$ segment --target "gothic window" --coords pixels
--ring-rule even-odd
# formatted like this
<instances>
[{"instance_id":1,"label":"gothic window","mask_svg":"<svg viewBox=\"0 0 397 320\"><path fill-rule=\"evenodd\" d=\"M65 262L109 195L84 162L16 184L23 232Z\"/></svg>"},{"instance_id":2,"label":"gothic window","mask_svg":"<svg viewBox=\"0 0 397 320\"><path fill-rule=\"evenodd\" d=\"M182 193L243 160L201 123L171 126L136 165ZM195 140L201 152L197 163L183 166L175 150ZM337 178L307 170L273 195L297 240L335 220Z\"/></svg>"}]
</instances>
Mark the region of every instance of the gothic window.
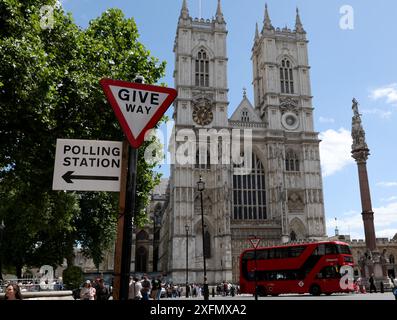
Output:
<instances>
[{"instance_id":1,"label":"gothic window","mask_svg":"<svg viewBox=\"0 0 397 320\"><path fill-rule=\"evenodd\" d=\"M267 218L265 174L263 164L256 155L252 153L252 171L247 175L235 174L233 177L233 219L238 220L264 220ZM239 167L236 164L235 167Z\"/></svg>"},{"instance_id":2,"label":"gothic window","mask_svg":"<svg viewBox=\"0 0 397 320\"><path fill-rule=\"evenodd\" d=\"M136 257L135 272L147 272L147 250L143 247L139 247L136 252Z\"/></svg>"},{"instance_id":3,"label":"gothic window","mask_svg":"<svg viewBox=\"0 0 397 320\"><path fill-rule=\"evenodd\" d=\"M210 233L206 230L204 236L204 252L206 260L211 258L211 242Z\"/></svg>"},{"instance_id":4,"label":"gothic window","mask_svg":"<svg viewBox=\"0 0 397 320\"><path fill-rule=\"evenodd\" d=\"M297 172L300 171L299 159L296 153L295 152L290 150L290 151L287 152L285 161L286 171L293 171Z\"/></svg>"},{"instance_id":5,"label":"gothic window","mask_svg":"<svg viewBox=\"0 0 397 320\"><path fill-rule=\"evenodd\" d=\"M293 94L294 92L294 87L293 74L292 63L286 58L282 60L280 70L281 93Z\"/></svg>"},{"instance_id":6,"label":"gothic window","mask_svg":"<svg viewBox=\"0 0 397 320\"><path fill-rule=\"evenodd\" d=\"M395 264L395 259L393 255L391 254L389 257L389 263L391 264Z\"/></svg>"},{"instance_id":7,"label":"gothic window","mask_svg":"<svg viewBox=\"0 0 397 320\"><path fill-rule=\"evenodd\" d=\"M209 87L209 60L208 55L204 49L202 49L198 52L197 57L195 63L195 85L201 87Z\"/></svg>"},{"instance_id":8,"label":"gothic window","mask_svg":"<svg viewBox=\"0 0 397 320\"><path fill-rule=\"evenodd\" d=\"M241 113L241 121L244 122L249 122L249 116L248 111L247 109L243 109Z\"/></svg>"},{"instance_id":9,"label":"gothic window","mask_svg":"<svg viewBox=\"0 0 397 320\"><path fill-rule=\"evenodd\" d=\"M143 230L142 230L137 234L136 239L137 240L148 240L149 238L149 237L148 233Z\"/></svg>"}]
</instances>

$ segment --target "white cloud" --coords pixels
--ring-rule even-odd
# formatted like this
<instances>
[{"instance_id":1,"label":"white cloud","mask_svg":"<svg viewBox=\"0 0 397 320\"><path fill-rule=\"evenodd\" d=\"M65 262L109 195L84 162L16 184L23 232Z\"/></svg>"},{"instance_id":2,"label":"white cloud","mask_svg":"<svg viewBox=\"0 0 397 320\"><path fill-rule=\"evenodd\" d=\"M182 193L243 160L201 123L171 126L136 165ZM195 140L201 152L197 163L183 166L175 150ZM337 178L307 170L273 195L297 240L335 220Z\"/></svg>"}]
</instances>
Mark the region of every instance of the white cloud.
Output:
<instances>
[{"instance_id":1,"label":"white cloud","mask_svg":"<svg viewBox=\"0 0 397 320\"><path fill-rule=\"evenodd\" d=\"M392 196L388 198L382 198L381 201L384 202L390 202L395 201L397 200L397 196Z\"/></svg>"},{"instance_id":2,"label":"white cloud","mask_svg":"<svg viewBox=\"0 0 397 320\"><path fill-rule=\"evenodd\" d=\"M389 119L391 117L392 113L392 111L385 111L380 109L374 108L372 109L363 109L362 112L364 114L371 114L378 115L380 118L385 119Z\"/></svg>"},{"instance_id":3,"label":"white cloud","mask_svg":"<svg viewBox=\"0 0 397 320\"><path fill-rule=\"evenodd\" d=\"M343 214L337 218L337 221L333 218L326 221L329 236L334 234L335 227L337 224L340 234L346 234L350 233L352 239L364 239L364 230L362 216L359 212L353 210ZM386 238L393 238L397 231L397 201L378 208L373 208L374 214L375 232L377 238L385 237Z\"/></svg>"},{"instance_id":4,"label":"white cloud","mask_svg":"<svg viewBox=\"0 0 397 320\"><path fill-rule=\"evenodd\" d=\"M335 119L331 118L328 118L320 116L319 119L320 123L335 123Z\"/></svg>"},{"instance_id":5,"label":"white cloud","mask_svg":"<svg viewBox=\"0 0 397 320\"><path fill-rule=\"evenodd\" d=\"M377 186L384 187L395 187L397 186L397 182L379 182L375 185Z\"/></svg>"},{"instance_id":6,"label":"white cloud","mask_svg":"<svg viewBox=\"0 0 397 320\"><path fill-rule=\"evenodd\" d=\"M386 102L390 104L397 104L397 83L393 83L389 85L388 85L372 90L370 94L370 98L374 100L378 100L384 98L386 98Z\"/></svg>"},{"instance_id":7,"label":"white cloud","mask_svg":"<svg viewBox=\"0 0 397 320\"><path fill-rule=\"evenodd\" d=\"M355 162L351 156L351 150L352 140L351 135L349 131L343 128L342 128L337 131L331 129L321 133L319 136L322 141L320 145L321 162L323 174L324 177L329 176L341 170L345 167Z\"/></svg>"},{"instance_id":8,"label":"white cloud","mask_svg":"<svg viewBox=\"0 0 397 320\"><path fill-rule=\"evenodd\" d=\"M376 237L379 238L387 238L392 239L397 233L397 228L393 229L387 229L381 230L376 232Z\"/></svg>"}]
</instances>

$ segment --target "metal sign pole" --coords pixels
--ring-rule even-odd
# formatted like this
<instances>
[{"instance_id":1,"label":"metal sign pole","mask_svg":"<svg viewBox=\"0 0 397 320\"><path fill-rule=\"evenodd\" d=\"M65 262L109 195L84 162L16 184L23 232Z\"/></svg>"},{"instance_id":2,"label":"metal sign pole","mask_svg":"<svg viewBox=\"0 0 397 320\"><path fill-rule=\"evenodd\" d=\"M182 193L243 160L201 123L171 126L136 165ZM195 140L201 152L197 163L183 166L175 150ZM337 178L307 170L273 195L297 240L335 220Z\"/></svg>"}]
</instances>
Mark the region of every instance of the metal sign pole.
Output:
<instances>
[{"instance_id":1,"label":"metal sign pole","mask_svg":"<svg viewBox=\"0 0 397 320\"><path fill-rule=\"evenodd\" d=\"M119 212L117 226L117 236L115 244L114 267L113 293L113 300L120 300L120 285L121 267L122 245L123 241L124 219L126 197L126 193L128 166L128 150L129 146L127 140L124 140L123 145L121 176L120 186L119 205Z\"/></svg>"},{"instance_id":2,"label":"metal sign pole","mask_svg":"<svg viewBox=\"0 0 397 320\"><path fill-rule=\"evenodd\" d=\"M120 288L120 292L119 296L120 300L128 300L131 259L132 237L132 226L135 209L136 187L137 163L138 150L129 146L129 156L128 167L127 186L125 204L123 235L122 248L121 267Z\"/></svg>"}]
</instances>

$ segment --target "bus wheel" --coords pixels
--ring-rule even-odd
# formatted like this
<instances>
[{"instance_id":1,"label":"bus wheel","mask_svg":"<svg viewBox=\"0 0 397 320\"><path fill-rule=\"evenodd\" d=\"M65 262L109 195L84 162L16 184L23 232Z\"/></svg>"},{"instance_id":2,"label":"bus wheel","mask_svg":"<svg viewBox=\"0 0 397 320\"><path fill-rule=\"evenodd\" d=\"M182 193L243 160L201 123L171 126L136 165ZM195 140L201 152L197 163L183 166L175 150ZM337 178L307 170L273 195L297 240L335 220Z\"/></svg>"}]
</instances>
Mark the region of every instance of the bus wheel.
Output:
<instances>
[{"instance_id":1,"label":"bus wheel","mask_svg":"<svg viewBox=\"0 0 397 320\"><path fill-rule=\"evenodd\" d=\"M315 296L319 296L321 294L321 290L319 286L315 284L311 286L309 291L311 295Z\"/></svg>"},{"instance_id":2,"label":"bus wheel","mask_svg":"<svg viewBox=\"0 0 397 320\"><path fill-rule=\"evenodd\" d=\"M263 296L267 296L266 289L264 286L258 286L257 290L258 294L258 296L265 297Z\"/></svg>"}]
</instances>

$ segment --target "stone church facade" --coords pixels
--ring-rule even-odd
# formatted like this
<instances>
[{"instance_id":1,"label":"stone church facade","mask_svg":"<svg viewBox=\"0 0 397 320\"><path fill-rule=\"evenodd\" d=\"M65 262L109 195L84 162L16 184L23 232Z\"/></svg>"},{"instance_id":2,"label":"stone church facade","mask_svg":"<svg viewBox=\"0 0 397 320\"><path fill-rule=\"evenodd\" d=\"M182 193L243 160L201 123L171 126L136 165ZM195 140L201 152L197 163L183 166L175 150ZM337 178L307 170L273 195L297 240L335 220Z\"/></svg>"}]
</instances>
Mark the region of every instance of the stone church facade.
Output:
<instances>
[{"instance_id":1,"label":"stone church facade","mask_svg":"<svg viewBox=\"0 0 397 320\"><path fill-rule=\"evenodd\" d=\"M295 30L274 28L272 24L266 6L263 25L260 32L257 24L252 50L254 102L250 102L244 91L243 98L231 117L228 117L227 38L227 25L219 2L214 20L193 19L184 0L179 18L174 46L175 58L174 78L178 96L174 104L173 120L175 124L169 150L173 158L166 205L161 211L162 217L158 253L158 270L163 272L176 283L184 283L186 279L186 244L188 249L189 282L203 282L203 241L205 248L208 283L217 283L225 280L237 282L239 278L239 256L243 249L250 247L248 239L253 236L262 238L261 245L308 239L321 239L326 236L318 135L313 126L313 111L308 58L308 41L297 11ZM211 139L235 134L240 132L243 145L236 147L241 163L220 161L221 155L230 155L232 139L214 146ZM202 209L197 183L201 177L205 184ZM238 171L241 166L249 167L248 171ZM201 208L203 211L204 233L202 229Z\"/></svg>"}]
</instances>

